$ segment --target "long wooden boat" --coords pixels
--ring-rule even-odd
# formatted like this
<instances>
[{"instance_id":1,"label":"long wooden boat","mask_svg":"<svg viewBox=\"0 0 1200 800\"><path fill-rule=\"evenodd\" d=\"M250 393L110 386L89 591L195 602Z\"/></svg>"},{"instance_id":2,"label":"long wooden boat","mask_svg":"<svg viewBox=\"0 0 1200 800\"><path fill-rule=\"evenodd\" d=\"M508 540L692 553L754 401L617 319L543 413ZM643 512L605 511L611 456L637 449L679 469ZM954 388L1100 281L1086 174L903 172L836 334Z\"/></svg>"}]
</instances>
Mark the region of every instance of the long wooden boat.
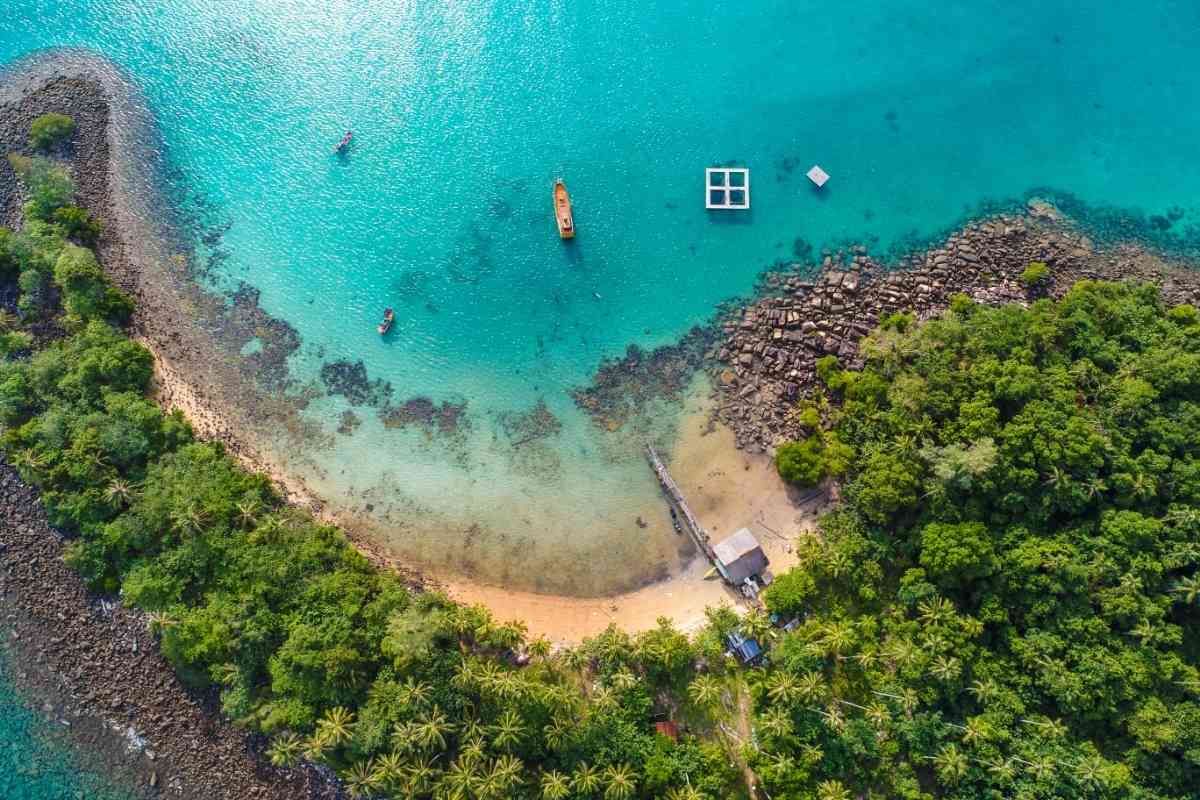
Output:
<instances>
[{"instance_id":1,"label":"long wooden boat","mask_svg":"<svg viewBox=\"0 0 1200 800\"><path fill-rule=\"evenodd\" d=\"M570 199L562 179L556 179L554 186L554 201L556 220L561 239L571 239L576 235Z\"/></svg>"}]
</instances>

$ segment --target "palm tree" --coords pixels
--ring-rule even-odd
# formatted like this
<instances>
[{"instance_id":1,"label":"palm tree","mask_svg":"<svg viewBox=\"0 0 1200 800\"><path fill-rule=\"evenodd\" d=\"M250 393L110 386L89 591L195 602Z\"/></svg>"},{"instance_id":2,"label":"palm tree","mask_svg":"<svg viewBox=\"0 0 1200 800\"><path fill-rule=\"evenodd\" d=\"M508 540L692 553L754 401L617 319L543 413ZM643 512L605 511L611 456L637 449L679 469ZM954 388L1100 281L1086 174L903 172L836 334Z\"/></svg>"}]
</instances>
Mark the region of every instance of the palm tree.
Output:
<instances>
[{"instance_id":1,"label":"palm tree","mask_svg":"<svg viewBox=\"0 0 1200 800\"><path fill-rule=\"evenodd\" d=\"M831 702L827 707L825 711L821 713L829 727L835 731L839 731L845 726L845 719L841 707L835 702Z\"/></svg>"},{"instance_id":2,"label":"palm tree","mask_svg":"<svg viewBox=\"0 0 1200 800\"><path fill-rule=\"evenodd\" d=\"M248 529L254 528L258 515L261 510L261 505L258 500L252 499L238 503L236 506L239 521Z\"/></svg>"},{"instance_id":3,"label":"palm tree","mask_svg":"<svg viewBox=\"0 0 1200 800\"><path fill-rule=\"evenodd\" d=\"M538 636L529 643L527 648L531 658L542 661L548 658L551 652L552 647L550 641L544 636Z\"/></svg>"},{"instance_id":4,"label":"palm tree","mask_svg":"<svg viewBox=\"0 0 1200 800\"><path fill-rule=\"evenodd\" d=\"M825 682L823 676L817 672L807 672L798 679L796 690L799 697L806 702L816 702L823 698L826 690Z\"/></svg>"},{"instance_id":5,"label":"palm tree","mask_svg":"<svg viewBox=\"0 0 1200 800\"><path fill-rule=\"evenodd\" d=\"M601 776L599 771L586 763L582 763L574 772L572 779L572 785L576 793L586 797L594 794L599 788L601 784Z\"/></svg>"},{"instance_id":6,"label":"palm tree","mask_svg":"<svg viewBox=\"0 0 1200 800\"><path fill-rule=\"evenodd\" d=\"M375 777L378 785L389 787L396 785L405 777L405 761L401 753L392 750L392 752L378 756L372 762L372 773Z\"/></svg>"},{"instance_id":7,"label":"palm tree","mask_svg":"<svg viewBox=\"0 0 1200 800\"><path fill-rule=\"evenodd\" d=\"M409 753L418 749L417 736L416 732L417 724L412 721L403 721L395 724L391 737L392 746L395 751L403 753Z\"/></svg>"},{"instance_id":8,"label":"palm tree","mask_svg":"<svg viewBox=\"0 0 1200 800\"><path fill-rule=\"evenodd\" d=\"M1026 769L1036 780L1043 781L1048 779L1054 773L1055 764L1050 758L1041 758L1027 765Z\"/></svg>"},{"instance_id":9,"label":"palm tree","mask_svg":"<svg viewBox=\"0 0 1200 800\"><path fill-rule=\"evenodd\" d=\"M1106 776L1106 765L1103 759L1096 756L1091 756L1080 761L1075 768L1076 775L1082 784L1091 788L1101 788L1107 783Z\"/></svg>"},{"instance_id":10,"label":"palm tree","mask_svg":"<svg viewBox=\"0 0 1200 800\"><path fill-rule=\"evenodd\" d=\"M775 739L781 739L791 735L793 728L792 720L787 712L779 708L771 708L759 718L758 726L765 736Z\"/></svg>"},{"instance_id":11,"label":"palm tree","mask_svg":"<svg viewBox=\"0 0 1200 800\"><path fill-rule=\"evenodd\" d=\"M453 727L439 707L435 705L424 714L417 722L413 731L417 742L426 750L444 750L446 746L446 734L450 732Z\"/></svg>"},{"instance_id":12,"label":"palm tree","mask_svg":"<svg viewBox=\"0 0 1200 800\"><path fill-rule=\"evenodd\" d=\"M853 626L847 622L837 622L826 626L825 630L820 642L827 652L835 656L839 656L849 648L854 640L854 633Z\"/></svg>"},{"instance_id":13,"label":"palm tree","mask_svg":"<svg viewBox=\"0 0 1200 800\"><path fill-rule=\"evenodd\" d=\"M525 766L521 760L515 756L511 755L504 755L499 758L493 766L495 771L504 778L507 788L519 782L522 775L526 772Z\"/></svg>"},{"instance_id":14,"label":"palm tree","mask_svg":"<svg viewBox=\"0 0 1200 800\"><path fill-rule=\"evenodd\" d=\"M707 710L714 708L721 700L722 689L720 683L714 677L707 675L701 675L692 680L688 687L689 696L695 704Z\"/></svg>"},{"instance_id":15,"label":"palm tree","mask_svg":"<svg viewBox=\"0 0 1200 800\"><path fill-rule=\"evenodd\" d=\"M325 739L328 746L337 747L349 741L353 735L354 721L354 713L343 707L339 706L327 710L323 717L317 722L318 735Z\"/></svg>"},{"instance_id":16,"label":"palm tree","mask_svg":"<svg viewBox=\"0 0 1200 800\"><path fill-rule=\"evenodd\" d=\"M669 789L666 794L666 800L705 800L705 796L697 789L689 783L683 786L679 786Z\"/></svg>"},{"instance_id":17,"label":"palm tree","mask_svg":"<svg viewBox=\"0 0 1200 800\"><path fill-rule=\"evenodd\" d=\"M1200 574L1196 574L1183 578L1176 582L1171 591L1180 596L1185 604L1190 605L1197 603L1200 598Z\"/></svg>"},{"instance_id":18,"label":"palm tree","mask_svg":"<svg viewBox=\"0 0 1200 800\"><path fill-rule=\"evenodd\" d=\"M112 505L119 508L128 505L132 499L134 491L132 484L125 480L120 478L116 478L109 483L105 491L105 497L107 502Z\"/></svg>"},{"instance_id":19,"label":"palm tree","mask_svg":"<svg viewBox=\"0 0 1200 800\"><path fill-rule=\"evenodd\" d=\"M161 634L165 629L178 625L178 619L166 612L157 611L148 613L148 627L152 633Z\"/></svg>"},{"instance_id":20,"label":"palm tree","mask_svg":"<svg viewBox=\"0 0 1200 800\"><path fill-rule=\"evenodd\" d=\"M406 789L410 794L417 795L425 794L437 773L429 759L421 758L412 763L406 771L405 776Z\"/></svg>"},{"instance_id":21,"label":"palm tree","mask_svg":"<svg viewBox=\"0 0 1200 800\"><path fill-rule=\"evenodd\" d=\"M1129 631L1130 634L1138 639L1143 646L1147 645L1153 641L1157 635L1157 629L1148 619L1142 619L1138 625Z\"/></svg>"},{"instance_id":22,"label":"palm tree","mask_svg":"<svg viewBox=\"0 0 1200 800\"><path fill-rule=\"evenodd\" d=\"M999 759L988 764L988 771L994 776L995 780L1002 784L1010 782L1015 776L1016 770L1011 760L1007 759Z\"/></svg>"},{"instance_id":23,"label":"palm tree","mask_svg":"<svg viewBox=\"0 0 1200 800\"><path fill-rule=\"evenodd\" d=\"M980 742L984 742L991 737L991 729L982 717L973 717L966 720L965 729L963 735L963 742L969 744Z\"/></svg>"},{"instance_id":24,"label":"palm tree","mask_svg":"<svg viewBox=\"0 0 1200 800\"><path fill-rule=\"evenodd\" d=\"M445 774L438 786L439 794L447 800L465 800L474 794L480 777L473 764L464 763L460 758L452 764Z\"/></svg>"},{"instance_id":25,"label":"palm tree","mask_svg":"<svg viewBox=\"0 0 1200 800\"><path fill-rule=\"evenodd\" d=\"M171 516L172 523L181 531L185 533L198 534L203 531L206 521L206 516L203 510L193 502L184 509L173 512Z\"/></svg>"},{"instance_id":26,"label":"palm tree","mask_svg":"<svg viewBox=\"0 0 1200 800\"><path fill-rule=\"evenodd\" d=\"M938 625L954 614L954 607L952 603L943 597L938 596L929 601L922 601L918 604L919 618L930 625Z\"/></svg>"},{"instance_id":27,"label":"palm tree","mask_svg":"<svg viewBox=\"0 0 1200 800\"><path fill-rule=\"evenodd\" d=\"M967 691L974 695L979 704L987 704L997 693L998 687L995 681L990 679L978 680L974 681Z\"/></svg>"},{"instance_id":28,"label":"palm tree","mask_svg":"<svg viewBox=\"0 0 1200 800\"><path fill-rule=\"evenodd\" d=\"M777 670L769 675L766 684L768 697L774 702L782 705L789 706L799 697L799 689L794 675L783 670Z\"/></svg>"},{"instance_id":29,"label":"palm tree","mask_svg":"<svg viewBox=\"0 0 1200 800\"><path fill-rule=\"evenodd\" d=\"M875 702L869 707L865 713L866 718L872 722L877 727L882 728L890 721L891 713L887 706L880 702Z\"/></svg>"},{"instance_id":30,"label":"palm tree","mask_svg":"<svg viewBox=\"0 0 1200 800\"><path fill-rule=\"evenodd\" d=\"M304 757L315 762L322 762L330 747L329 743L322 734L318 732L305 741L304 750Z\"/></svg>"},{"instance_id":31,"label":"palm tree","mask_svg":"<svg viewBox=\"0 0 1200 800\"><path fill-rule=\"evenodd\" d=\"M570 722L559 717L554 717L548 724L543 727L543 739L547 747L552 750L557 750L562 746L571 732L573 726Z\"/></svg>"},{"instance_id":32,"label":"palm tree","mask_svg":"<svg viewBox=\"0 0 1200 800\"><path fill-rule=\"evenodd\" d=\"M817 744L807 743L801 746L801 759L810 767L814 766L822 762L824 758L824 753L822 748Z\"/></svg>"},{"instance_id":33,"label":"palm tree","mask_svg":"<svg viewBox=\"0 0 1200 800\"><path fill-rule=\"evenodd\" d=\"M934 659L933 663L930 667L930 672L941 681L947 682L957 678L961 670L961 666L959 661L956 657L942 655Z\"/></svg>"},{"instance_id":34,"label":"palm tree","mask_svg":"<svg viewBox=\"0 0 1200 800\"><path fill-rule=\"evenodd\" d=\"M593 704L597 709L604 710L615 708L618 704L616 696L611 687L601 685L597 687L592 691L591 698Z\"/></svg>"},{"instance_id":35,"label":"palm tree","mask_svg":"<svg viewBox=\"0 0 1200 800\"><path fill-rule=\"evenodd\" d=\"M403 704L407 706L410 705L420 707L424 707L430 698L432 689L428 684L416 680L410 676L401 687L400 694L400 698Z\"/></svg>"},{"instance_id":36,"label":"palm tree","mask_svg":"<svg viewBox=\"0 0 1200 800\"><path fill-rule=\"evenodd\" d=\"M356 799L366 797L380 784L370 765L364 761L354 763L347 771L340 775L351 797Z\"/></svg>"},{"instance_id":37,"label":"palm tree","mask_svg":"<svg viewBox=\"0 0 1200 800\"><path fill-rule=\"evenodd\" d=\"M617 691L626 691L638 685L638 679L632 672L625 668L623 668L612 675L610 679L611 684Z\"/></svg>"},{"instance_id":38,"label":"palm tree","mask_svg":"<svg viewBox=\"0 0 1200 800\"><path fill-rule=\"evenodd\" d=\"M773 626L767 614L759 610L754 610L742 619L741 626L748 637L762 642L772 631Z\"/></svg>"},{"instance_id":39,"label":"palm tree","mask_svg":"<svg viewBox=\"0 0 1200 800\"><path fill-rule=\"evenodd\" d=\"M934 762L938 776L944 784L955 785L965 777L968 767L968 762L966 756L962 754L954 744L948 744L936 756L930 757Z\"/></svg>"},{"instance_id":40,"label":"palm tree","mask_svg":"<svg viewBox=\"0 0 1200 800\"><path fill-rule=\"evenodd\" d=\"M571 794L571 783L569 777L562 773L552 770L541 774L541 797L545 800L564 800Z\"/></svg>"},{"instance_id":41,"label":"palm tree","mask_svg":"<svg viewBox=\"0 0 1200 800\"><path fill-rule=\"evenodd\" d=\"M527 630L525 623L518 620L514 620L495 627L488 638L493 645L500 649L507 650L516 649L524 640Z\"/></svg>"},{"instance_id":42,"label":"palm tree","mask_svg":"<svg viewBox=\"0 0 1200 800\"><path fill-rule=\"evenodd\" d=\"M636 774L632 768L625 764L620 764L615 766L610 766L604 770L604 779L607 785L604 794L605 800L629 800L633 795L636 789Z\"/></svg>"},{"instance_id":43,"label":"palm tree","mask_svg":"<svg viewBox=\"0 0 1200 800\"><path fill-rule=\"evenodd\" d=\"M293 732L287 732L273 740L268 752L269 760L273 765L281 767L291 767L296 764L305 748L303 740Z\"/></svg>"},{"instance_id":44,"label":"palm tree","mask_svg":"<svg viewBox=\"0 0 1200 800\"><path fill-rule=\"evenodd\" d=\"M501 715L493 729L493 745L499 750L510 750L519 744L525 733L525 723L517 712L512 709L508 709Z\"/></svg>"},{"instance_id":45,"label":"palm tree","mask_svg":"<svg viewBox=\"0 0 1200 800\"><path fill-rule=\"evenodd\" d=\"M818 785L817 797L821 800L850 800L850 792L839 780L827 780Z\"/></svg>"}]
</instances>

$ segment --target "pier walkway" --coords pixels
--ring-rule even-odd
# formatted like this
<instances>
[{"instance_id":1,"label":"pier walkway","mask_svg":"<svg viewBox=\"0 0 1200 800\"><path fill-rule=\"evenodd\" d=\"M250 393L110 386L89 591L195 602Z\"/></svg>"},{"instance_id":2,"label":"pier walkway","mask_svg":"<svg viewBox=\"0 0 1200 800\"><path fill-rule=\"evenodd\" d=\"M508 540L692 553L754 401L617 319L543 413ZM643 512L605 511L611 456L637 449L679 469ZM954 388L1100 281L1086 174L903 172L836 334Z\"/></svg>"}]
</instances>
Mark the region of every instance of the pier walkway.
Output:
<instances>
[{"instance_id":1,"label":"pier walkway","mask_svg":"<svg viewBox=\"0 0 1200 800\"><path fill-rule=\"evenodd\" d=\"M685 498L652 445L648 443L645 446L647 457L665 493L677 509L689 534L697 548L711 563L716 564L716 556L709 542L709 536L689 507Z\"/></svg>"}]
</instances>

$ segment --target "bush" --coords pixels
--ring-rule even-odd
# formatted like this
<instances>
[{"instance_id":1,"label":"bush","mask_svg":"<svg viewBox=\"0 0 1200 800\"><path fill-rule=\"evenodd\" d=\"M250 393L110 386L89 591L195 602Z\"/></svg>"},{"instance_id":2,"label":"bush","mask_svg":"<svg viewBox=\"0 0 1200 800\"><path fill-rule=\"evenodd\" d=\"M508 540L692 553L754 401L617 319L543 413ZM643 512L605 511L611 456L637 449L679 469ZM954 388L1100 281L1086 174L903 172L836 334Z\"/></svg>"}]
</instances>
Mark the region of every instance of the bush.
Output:
<instances>
[{"instance_id":1,"label":"bush","mask_svg":"<svg viewBox=\"0 0 1200 800\"><path fill-rule=\"evenodd\" d=\"M815 486L825 477L825 462L820 441L817 437L811 437L801 442L785 443L778 448L775 459L778 472L786 482L805 487Z\"/></svg>"},{"instance_id":2,"label":"bush","mask_svg":"<svg viewBox=\"0 0 1200 800\"><path fill-rule=\"evenodd\" d=\"M1049 267L1045 262L1039 261L1032 261L1026 268L1020 277L1021 282L1029 287L1035 287L1043 285L1048 281L1049 273Z\"/></svg>"},{"instance_id":3,"label":"bush","mask_svg":"<svg viewBox=\"0 0 1200 800\"><path fill-rule=\"evenodd\" d=\"M56 113L48 113L35 119L31 125L29 143L31 148L44 151L56 146L67 140L74 134L76 127L75 121L69 116Z\"/></svg>"},{"instance_id":4,"label":"bush","mask_svg":"<svg viewBox=\"0 0 1200 800\"><path fill-rule=\"evenodd\" d=\"M50 160L42 157L28 157L10 152L8 159L12 167L26 188L28 198L23 210L27 220L50 221L54 211L70 204L74 194L74 185L66 169Z\"/></svg>"},{"instance_id":5,"label":"bush","mask_svg":"<svg viewBox=\"0 0 1200 800\"><path fill-rule=\"evenodd\" d=\"M63 306L69 314L82 319L102 318L118 322L124 322L132 312L132 303L127 297L109 283L91 250L73 245L67 245L59 256L54 269L54 280L63 289Z\"/></svg>"},{"instance_id":6,"label":"bush","mask_svg":"<svg viewBox=\"0 0 1200 800\"><path fill-rule=\"evenodd\" d=\"M55 210L51 216L53 223L59 225L68 237L72 238L87 246L94 246L102 231L102 226L100 222L89 215L87 211L77 206L66 206Z\"/></svg>"}]
</instances>

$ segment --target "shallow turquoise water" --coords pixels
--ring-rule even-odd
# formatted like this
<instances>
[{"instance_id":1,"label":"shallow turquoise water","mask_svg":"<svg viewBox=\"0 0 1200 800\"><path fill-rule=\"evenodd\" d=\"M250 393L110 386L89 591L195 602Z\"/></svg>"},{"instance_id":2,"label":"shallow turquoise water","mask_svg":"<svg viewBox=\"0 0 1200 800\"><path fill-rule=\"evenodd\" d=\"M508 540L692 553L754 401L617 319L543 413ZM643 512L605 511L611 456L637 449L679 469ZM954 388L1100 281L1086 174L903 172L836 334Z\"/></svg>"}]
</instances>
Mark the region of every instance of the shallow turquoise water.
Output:
<instances>
[{"instance_id":1,"label":"shallow turquoise water","mask_svg":"<svg viewBox=\"0 0 1200 800\"><path fill-rule=\"evenodd\" d=\"M851 238L889 244L944 229L986 200L1017 197L1034 186L1054 186L1097 204L1118 204L1158 215L1177 205L1187 212L1176 228L1195 225L1200 123L1200 7L1191 2L961 2L740 0L736 2L454 3L347 0L220 2L216 0L10 0L0 21L0 63L44 45L96 48L126 67L141 85L160 119L169 159L232 226L224 237L223 282L245 279L262 290L265 307L295 324L306 342L293 366L300 379L313 379L323 359L363 359L372 376L392 381L399 401L418 394L467 404L471 429L452 443L420 431L386 431L366 408L359 432L316 454L285 454L337 504L372 504L399 551L425 561L527 584L538 574L589 591L653 569L671 547L660 513L648 533L632 523L656 496L631 437L600 435L575 408L566 392L586 381L602 357L667 342L708 317L717 301L749 291L759 270L790 254L797 236L817 245ZM703 167L732 160L751 167L753 211L739 216L711 216L703 210ZM563 432L528 455L513 450L498 415L527 410L540 398L560 420ZM550 214L550 184L564 176L574 198L580 238L564 248ZM325 398L309 411L332 430L344 403ZM397 307L396 331L384 341L373 331L383 306ZM803 174L815 162L834 176L822 193L812 192ZM328 152L347 126L355 130L353 150L341 160ZM478 537L461 532L474 519L485 523Z\"/></svg>"},{"instance_id":2,"label":"shallow turquoise water","mask_svg":"<svg viewBox=\"0 0 1200 800\"><path fill-rule=\"evenodd\" d=\"M95 768L84 767L82 757L64 739L61 730L28 707L29 699L18 695L9 681L7 660L0 644L0 796L6 800L74 800L81 797L90 800L134 800L136 794L118 786L111 778Z\"/></svg>"}]
</instances>

